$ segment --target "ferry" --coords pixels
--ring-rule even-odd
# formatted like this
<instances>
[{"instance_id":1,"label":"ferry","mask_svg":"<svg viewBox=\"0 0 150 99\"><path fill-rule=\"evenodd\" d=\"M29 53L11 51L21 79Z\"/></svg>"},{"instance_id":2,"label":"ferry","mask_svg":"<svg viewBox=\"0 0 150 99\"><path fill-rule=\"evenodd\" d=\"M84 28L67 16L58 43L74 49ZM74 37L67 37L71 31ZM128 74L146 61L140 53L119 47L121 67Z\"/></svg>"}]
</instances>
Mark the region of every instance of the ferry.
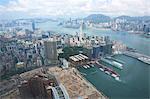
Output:
<instances>
[{"instance_id":1,"label":"ferry","mask_svg":"<svg viewBox=\"0 0 150 99\"><path fill-rule=\"evenodd\" d=\"M93 66L95 65L91 64L92 67L95 67Z\"/></svg>"},{"instance_id":2,"label":"ferry","mask_svg":"<svg viewBox=\"0 0 150 99\"><path fill-rule=\"evenodd\" d=\"M102 68L98 68L102 71L104 71L104 69Z\"/></svg>"},{"instance_id":3,"label":"ferry","mask_svg":"<svg viewBox=\"0 0 150 99\"><path fill-rule=\"evenodd\" d=\"M83 67L86 69L88 68L84 65Z\"/></svg>"},{"instance_id":4,"label":"ferry","mask_svg":"<svg viewBox=\"0 0 150 99\"><path fill-rule=\"evenodd\" d=\"M106 74L110 75L110 72L109 71L105 71Z\"/></svg>"},{"instance_id":5,"label":"ferry","mask_svg":"<svg viewBox=\"0 0 150 99\"><path fill-rule=\"evenodd\" d=\"M85 65L88 67L86 68L90 68L90 66L89 65Z\"/></svg>"}]
</instances>

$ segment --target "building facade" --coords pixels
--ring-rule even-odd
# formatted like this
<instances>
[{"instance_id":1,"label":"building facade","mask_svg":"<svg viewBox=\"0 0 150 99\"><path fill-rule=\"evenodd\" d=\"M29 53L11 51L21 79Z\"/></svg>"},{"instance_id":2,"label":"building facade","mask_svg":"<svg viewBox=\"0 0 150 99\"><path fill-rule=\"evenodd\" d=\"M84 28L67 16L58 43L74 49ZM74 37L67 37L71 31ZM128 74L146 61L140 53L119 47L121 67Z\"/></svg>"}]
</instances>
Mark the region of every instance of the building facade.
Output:
<instances>
[{"instance_id":1,"label":"building facade","mask_svg":"<svg viewBox=\"0 0 150 99\"><path fill-rule=\"evenodd\" d=\"M46 60L48 64L56 64L58 61L57 48L57 42L53 41L46 41L44 42L45 56Z\"/></svg>"}]
</instances>

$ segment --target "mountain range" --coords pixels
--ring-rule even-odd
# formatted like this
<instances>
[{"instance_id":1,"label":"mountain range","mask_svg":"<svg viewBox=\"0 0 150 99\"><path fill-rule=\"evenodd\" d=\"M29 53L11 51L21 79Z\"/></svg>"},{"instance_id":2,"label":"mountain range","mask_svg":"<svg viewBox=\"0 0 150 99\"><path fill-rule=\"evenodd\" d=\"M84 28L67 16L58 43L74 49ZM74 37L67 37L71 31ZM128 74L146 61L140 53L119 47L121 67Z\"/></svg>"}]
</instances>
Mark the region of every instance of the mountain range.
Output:
<instances>
[{"instance_id":1,"label":"mountain range","mask_svg":"<svg viewBox=\"0 0 150 99\"><path fill-rule=\"evenodd\" d=\"M123 19L129 21L150 21L150 16L135 16L137 17L133 16L126 16L124 15L112 18L111 18L108 16L101 14L92 14L88 16L83 19L84 21L88 21L94 23L100 23L109 22L113 20L119 19Z\"/></svg>"},{"instance_id":2,"label":"mountain range","mask_svg":"<svg viewBox=\"0 0 150 99\"><path fill-rule=\"evenodd\" d=\"M111 21L111 18L108 16L101 14L92 14L84 18L84 21L89 21L93 23L100 23L107 22Z\"/></svg>"}]
</instances>

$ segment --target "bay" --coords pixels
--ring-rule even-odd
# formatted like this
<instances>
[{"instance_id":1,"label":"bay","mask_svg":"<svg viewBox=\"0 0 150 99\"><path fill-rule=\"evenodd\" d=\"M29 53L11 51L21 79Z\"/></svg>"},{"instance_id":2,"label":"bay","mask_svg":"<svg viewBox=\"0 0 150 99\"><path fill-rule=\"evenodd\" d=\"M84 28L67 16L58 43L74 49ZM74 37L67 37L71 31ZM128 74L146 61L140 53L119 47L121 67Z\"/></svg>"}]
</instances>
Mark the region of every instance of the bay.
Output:
<instances>
[{"instance_id":1,"label":"bay","mask_svg":"<svg viewBox=\"0 0 150 99\"><path fill-rule=\"evenodd\" d=\"M116 80L102 72L96 67L95 67L92 69L88 69L86 70L82 68L79 68L79 71L83 72L87 74L85 77L88 81L89 81L100 91L110 98L115 99L148 99L150 96L149 97L150 89L150 67L149 65L130 57L128 57L124 55L116 55L118 56L114 56L114 58L119 59L125 62L123 70L119 70L113 67L110 67L120 74L120 76L121 82L116 81ZM107 36L111 36L109 37L113 40L119 41L123 43L132 48L134 48L141 53L146 55L150 56L150 39L142 37L142 36L135 34L131 34L127 32L107 30L89 29L85 29L82 31L88 35ZM37 25L37 26L42 29L47 30L56 31L54 32L61 33L76 34L76 32L80 32L79 29L64 28L60 26L56 25L59 23L55 22L46 22L48 23L44 23ZM97 72L93 74L93 70L97 71Z\"/></svg>"}]
</instances>

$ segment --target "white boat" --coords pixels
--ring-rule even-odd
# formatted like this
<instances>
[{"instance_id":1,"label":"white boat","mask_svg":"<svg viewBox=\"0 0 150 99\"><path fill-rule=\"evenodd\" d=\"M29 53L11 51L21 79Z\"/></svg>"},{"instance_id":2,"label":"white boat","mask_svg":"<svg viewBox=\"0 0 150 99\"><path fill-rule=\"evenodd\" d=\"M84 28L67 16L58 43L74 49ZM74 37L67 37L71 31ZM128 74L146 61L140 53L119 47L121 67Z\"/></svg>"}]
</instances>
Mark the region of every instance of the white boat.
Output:
<instances>
[{"instance_id":1,"label":"white boat","mask_svg":"<svg viewBox=\"0 0 150 99\"><path fill-rule=\"evenodd\" d=\"M119 77L117 77L119 76L115 77L115 80L120 81Z\"/></svg>"},{"instance_id":2,"label":"white boat","mask_svg":"<svg viewBox=\"0 0 150 99\"><path fill-rule=\"evenodd\" d=\"M110 72L106 71L104 72L109 75L110 75Z\"/></svg>"},{"instance_id":3,"label":"white boat","mask_svg":"<svg viewBox=\"0 0 150 99\"><path fill-rule=\"evenodd\" d=\"M93 66L95 65L91 64L92 67L95 67Z\"/></svg>"},{"instance_id":4,"label":"white boat","mask_svg":"<svg viewBox=\"0 0 150 99\"><path fill-rule=\"evenodd\" d=\"M115 78L118 76L115 74L110 75Z\"/></svg>"},{"instance_id":5,"label":"white boat","mask_svg":"<svg viewBox=\"0 0 150 99\"><path fill-rule=\"evenodd\" d=\"M91 67L93 66L89 65L87 66Z\"/></svg>"},{"instance_id":6,"label":"white boat","mask_svg":"<svg viewBox=\"0 0 150 99\"><path fill-rule=\"evenodd\" d=\"M83 67L86 69L88 68L84 65Z\"/></svg>"},{"instance_id":7,"label":"white boat","mask_svg":"<svg viewBox=\"0 0 150 99\"><path fill-rule=\"evenodd\" d=\"M89 65L85 65L88 67L86 68L90 68L90 66Z\"/></svg>"},{"instance_id":8,"label":"white boat","mask_svg":"<svg viewBox=\"0 0 150 99\"><path fill-rule=\"evenodd\" d=\"M102 71L104 71L104 69L102 68L98 68Z\"/></svg>"},{"instance_id":9,"label":"white boat","mask_svg":"<svg viewBox=\"0 0 150 99\"><path fill-rule=\"evenodd\" d=\"M115 74L110 75L116 79L114 80L120 81L119 77Z\"/></svg>"}]
</instances>

